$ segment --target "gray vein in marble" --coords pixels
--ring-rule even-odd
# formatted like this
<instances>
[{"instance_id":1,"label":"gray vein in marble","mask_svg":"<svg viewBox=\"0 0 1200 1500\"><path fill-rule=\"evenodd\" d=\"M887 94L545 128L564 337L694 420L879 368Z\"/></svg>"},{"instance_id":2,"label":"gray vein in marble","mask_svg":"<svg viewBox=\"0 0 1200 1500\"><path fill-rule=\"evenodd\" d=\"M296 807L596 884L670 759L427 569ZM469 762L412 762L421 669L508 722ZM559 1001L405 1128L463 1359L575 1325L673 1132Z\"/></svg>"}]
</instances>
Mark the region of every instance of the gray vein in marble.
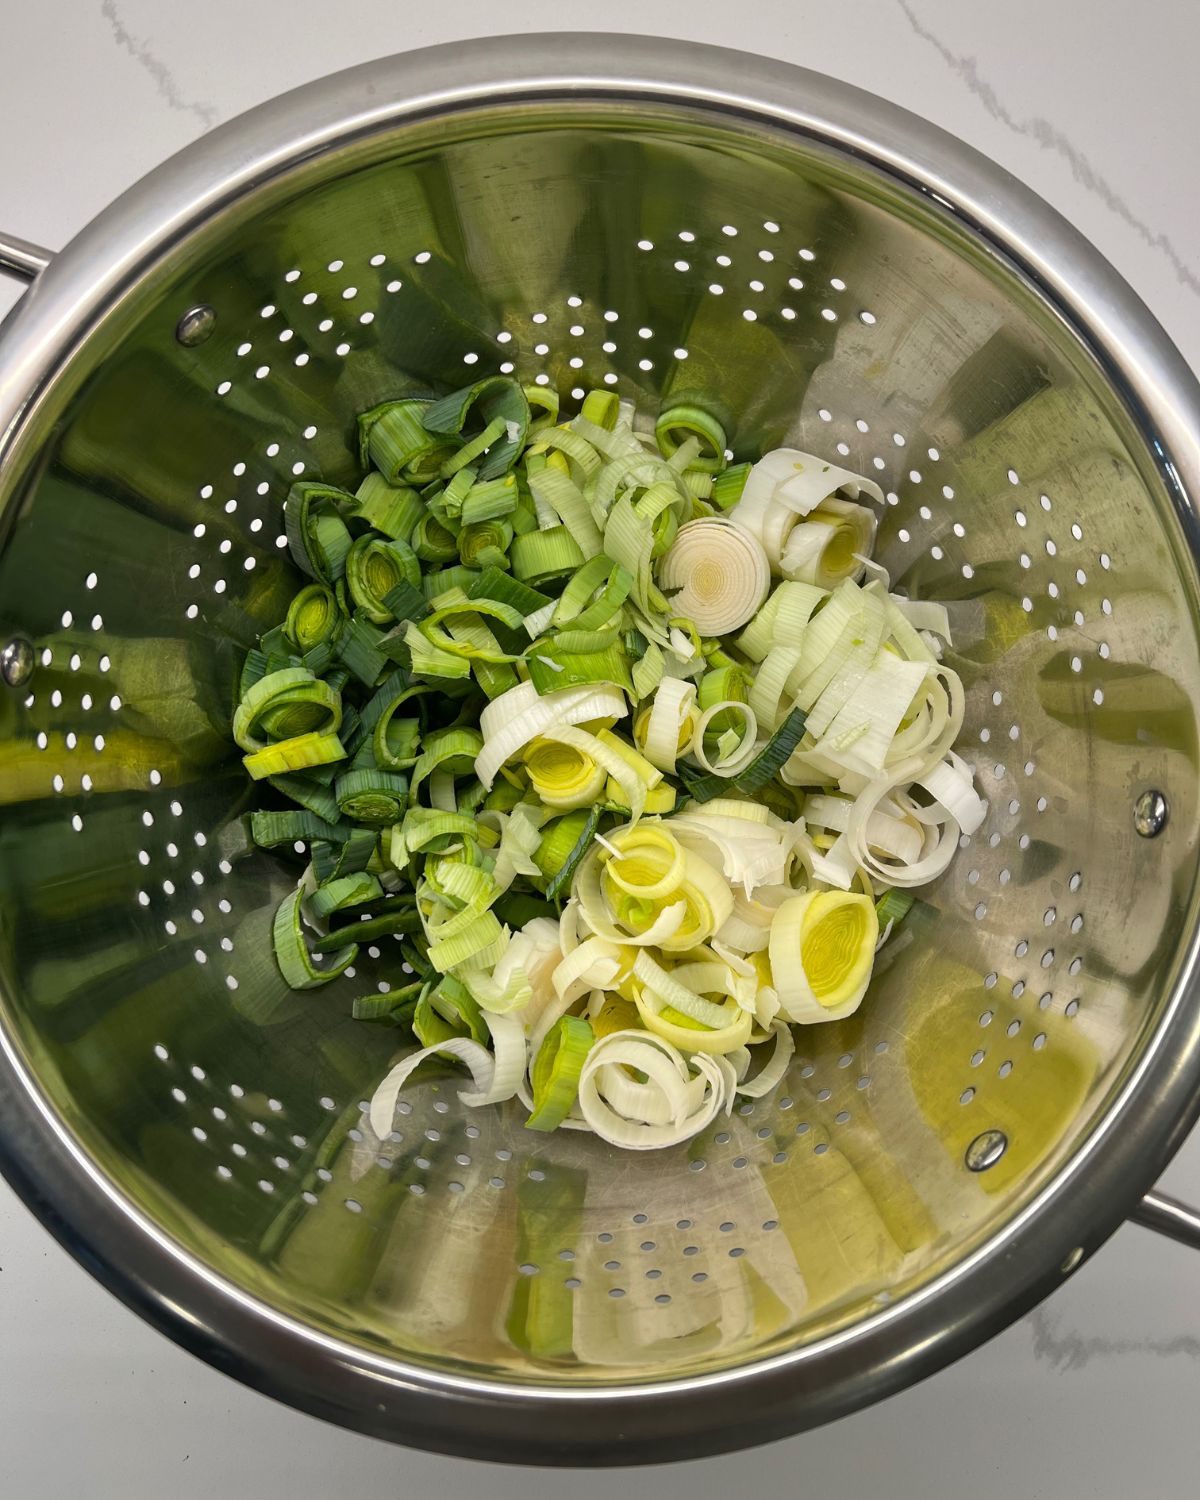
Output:
<instances>
[{"instance_id":1,"label":"gray vein in marble","mask_svg":"<svg viewBox=\"0 0 1200 1500\"><path fill-rule=\"evenodd\" d=\"M1096 1359L1135 1354L1141 1354L1159 1358L1181 1356L1193 1360L1200 1360L1200 1338L1186 1334L1171 1338L1115 1339L1099 1335L1091 1335L1063 1329L1060 1320L1053 1318L1047 1308L1042 1307L1034 1311L1026 1320L1032 1332L1034 1357L1058 1370L1071 1371L1082 1369Z\"/></svg>"},{"instance_id":2,"label":"gray vein in marble","mask_svg":"<svg viewBox=\"0 0 1200 1500\"><path fill-rule=\"evenodd\" d=\"M955 53L923 23L905 0L896 0L915 34L935 49L950 69L961 79L989 113L1009 129L1032 140L1044 149L1055 152L1067 162L1075 179L1132 229L1148 245L1166 258L1180 283L1200 296L1200 272L1187 263L1168 236L1154 231L1137 216L1112 185L1057 126L1040 115L1020 120L1008 110L991 84L981 75L975 58Z\"/></svg>"},{"instance_id":3,"label":"gray vein in marble","mask_svg":"<svg viewBox=\"0 0 1200 1500\"><path fill-rule=\"evenodd\" d=\"M152 49L149 44L129 31L118 10L116 0L101 0L101 13L110 26L115 43L125 51L149 74L159 94L172 109L192 115L209 129L221 118L216 108L208 102L187 99L177 84L171 69Z\"/></svg>"}]
</instances>

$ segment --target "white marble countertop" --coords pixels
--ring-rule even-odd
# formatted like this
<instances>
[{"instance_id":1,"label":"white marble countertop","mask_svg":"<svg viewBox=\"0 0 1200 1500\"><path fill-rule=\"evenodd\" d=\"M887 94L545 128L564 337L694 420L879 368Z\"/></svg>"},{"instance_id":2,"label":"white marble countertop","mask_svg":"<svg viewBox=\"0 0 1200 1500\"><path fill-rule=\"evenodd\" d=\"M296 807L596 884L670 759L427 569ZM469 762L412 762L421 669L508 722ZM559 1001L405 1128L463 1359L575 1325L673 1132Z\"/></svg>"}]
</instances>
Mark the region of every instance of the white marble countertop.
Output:
<instances>
[{"instance_id":1,"label":"white marble countertop","mask_svg":"<svg viewBox=\"0 0 1200 1500\"><path fill-rule=\"evenodd\" d=\"M134 179L206 129L279 91L377 54L494 31L500 13L527 30L537 16L559 28L659 32L759 51L826 71L886 96L953 131L1027 181L1090 236L1148 303L1194 366L1200 368L1200 110L1194 84L1200 11L1179 1L1011 0L990 7L956 0L786 0L745 8L701 0L563 0L553 9L500 12L482 0L454 0L431 7L367 0L46 0L5 9L5 87L0 92L0 221L4 229L55 248ZM1173 1497L1195 1492L1200 1437L1200 1256L1127 1226L1046 1305L967 1359L887 1403L822 1430L750 1453L626 1477L665 1499L737 1486L742 1492L945 1497ZM238 1494L269 1500L341 1493L481 1498L606 1495L614 1476L509 1470L403 1451L323 1425L249 1392L177 1349L123 1308L67 1257L0 1182L0 1489L24 1500ZM1169 1192L1200 1202L1200 1132L1185 1147L1164 1180ZM0 282L0 313L15 299L10 283Z\"/></svg>"}]
</instances>

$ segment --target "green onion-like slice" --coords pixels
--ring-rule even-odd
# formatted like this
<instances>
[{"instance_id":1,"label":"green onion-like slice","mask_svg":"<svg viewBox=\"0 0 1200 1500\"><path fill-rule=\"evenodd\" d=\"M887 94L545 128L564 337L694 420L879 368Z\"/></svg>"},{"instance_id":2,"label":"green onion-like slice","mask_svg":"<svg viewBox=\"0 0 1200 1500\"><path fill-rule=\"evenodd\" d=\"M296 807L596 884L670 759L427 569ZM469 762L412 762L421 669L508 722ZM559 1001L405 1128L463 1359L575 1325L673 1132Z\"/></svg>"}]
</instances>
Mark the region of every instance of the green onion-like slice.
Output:
<instances>
[{"instance_id":1,"label":"green onion-like slice","mask_svg":"<svg viewBox=\"0 0 1200 1500\"><path fill-rule=\"evenodd\" d=\"M350 937L360 944L399 933L415 933L421 930L421 919L415 907L386 913L342 927L315 942L313 947L317 952L335 948Z\"/></svg>"},{"instance_id":2,"label":"green onion-like slice","mask_svg":"<svg viewBox=\"0 0 1200 1500\"><path fill-rule=\"evenodd\" d=\"M281 902L273 920L273 945L279 968L286 982L292 989L304 990L318 987L338 977L357 958L358 948L354 943L331 954L328 965L317 968L307 943L301 916L301 890L295 890Z\"/></svg>"},{"instance_id":3,"label":"green onion-like slice","mask_svg":"<svg viewBox=\"0 0 1200 1500\"><path fill-rule=\"evenodd\" d=\"M429 478L435 477L442 462L451 450L442 438L431 436L422 422L433 403L417 399L408 399L385 404L359 416L360 435L365 438L370 460L389 483L396 485L405 477L424 477L426 470L432 467Z\"/></svg>"},{"instance_id":4,"label":"green onion-like slice","mask_svg":"<svg viewBox=\"0 0 1200 1500\"><path fill-rule=\"evenodd\" d=\"M472 423L485 430L497 419L504 421L505 435L490 445L477 467L479 480L495 479L512 467L524 444L530 418L529 403L518 382L503 376L493 376L482 379L432 404L422 417L428 432L443 434L462 434Z\"/></svg>"},{"instance_id":5,"label":"green onion-like slice","mask_svg":"<svg viewBox=\"0 0 1200 1500\"><path fill-rule=\"evenodd\" d=\"M287 739L309 733L332 733L337 731L342 721L341 697L304 667L282 669L263 677L249 689L234 715L232 730L235 741L246 751L260 750L266 738Z\"/></svg>"},{"instance_id":6,"label":"green onion-like slice","mask_svg":"<svg viewBox=\"0 0 1200 1500\"><path fill-rule=\"evenodd\" d=\"M420 562L406 542L381 540L368 534L355 541L346 561L346 581L352 598L366 618L376 625L388 624L393 618L385 597L404 582L416 591L421 579Z\"/></svg>"},{"instance_id":7,"label":"green onion-like slice","mask_svg":"<svg viewBox=\"0 0 1200 1500\"><path fill-rule=\"evenodd\" d=\"M461 509L461 521L466 525L511 516L516 509L520 498L520 492L516 477L511 474L500 479L475 484L464 499Z\"/></svg>"},{"instance_id":8,"label":"green onion-like slice","mask_svg":"<svg viewBox=\"0 0 1200 1500\"><path fill-rule=\"evenodd\" d=\"M880 928L884 928L889 924L897 924L905 918L913 905L915 899L911 891L900 889L892 889L884 892L876 903L876 912Z\"/></svg>"},{"instance_id":9,"label":"green onion-like slice","mask_svg":"<svg viewBox=\"0 0 1200 1500\"><path fill-rule=\"evenodd\" d=\"M338 647L339 658L346 669L366 687L373 688L388 667L388 661L380 648L383 637L383 633L362 616L355 615L348 622L339 640Z\"/></svg>"},{"instance_id":10,"label":"green onion-like slice","mask_svg":"<svg viewBox=\"0 0 1200 1500\"><path fill-rule=\"evenodd\" d=\"M655 434L661 453L668 459L691 437L699 440L700 450L689 466L706 472L717 473L725 467L726 435L721 425L706 412L695 406L679 405L667 409L660 414L655 425Z\"/></svg>"},{"instance_id":11,"label":"green onion-like slice","mask_svg":"<svg viewBox=\"0 0 1200 1500\"><path fill-rule=\"evenodd\" d=\"M494 519L465 525L457 538L458 554L464 566L480 568L486 566L501 568L507 564L507 550L513 539L512 527L503 519Z\"/></svg>"},{"instance_id":12,"label":"green onion-like slice","mask_svg":"<svg viewBox=\"0 0 1200 1500\"><path fill-rule=\"evenodd\" d=\"M353 505L353 497L336 488L313 482L296 482L291 487L284 504L285 529L292 557L302 571L319 582L330 584L342 576L352 540L339 509L343 505Z\"/></svg>"},{"instance_id":13,"label":"green onion-like slice","mask_svg":"<svg viewBox=\"0 0 1200 1500\"><path fill-rule=\"evenodd\" d=\"M723 511L730 511L739 502L753 466L749 463L742 463L733 466L714 476L711 492L711 499Z\"/></svg>"},{"instance_id":14,"label":"green onion-like slice","mask_svg":"<svg viewBox=\"0 0 1200 1500\"><path fill-rule=\"evenodd\" d=\"M271 848L300 841L319 840L342 843L350 831L346 825L327 821L307 810L286 810L282 811L255 811L250 816L251 837L259 848ZM333 810L337 815L336 803Z\"/></svg>"},{"instance_id":15,"label":"green onion-like slice","mask_svg":"<svg viewBox=\"0 0 1200 1500\"><path fill-rule=\"evenodd\" d=\"M510 551L513 575L518 579L535 587L572 574L584 563L584 556L579 546L566 528L560 526L515 536Z\"/></svg>"},{"instance_id":16,"label":"green onion-like slice","mask_svg":"<svg viewBox=\"0 0 1200 1500\"><path fill-rule=\"evenodd\" d=\"M472 464L483 455L502 437L506 436L506 424L504 418L499 416L492 419L478 435L467 442L449 459L441 465L440 476L449 479L465 467Z\"/></svg>"},{"instance_id":17,"label":"green onion-like slice","mask_svg":"<svg viewBox=\"0 0 1200 1500\"><path fill-rule=\"evenodd\" d=\"M355 828L338 850L333 867L328 878L335 878L365 870L372 859L377 847L378 839L378 830L370 828Z\"/></svg>"},{"instance_id":18,"label":"green onion-like slice","mask_svg":"<svg viewBox=\"0 0 1200 1500\"><path fill-rule=\"evenodd\" d=\"M458 557L457 541L455 535L430 514L426 513L419 522L413 533L412 544L417 557L426 562L443 563Z\"/></svg>"},{"instance_id":19,"label":"green onion-like slice","mask_svg":"<svg viewBox=\"0 0 1200 1500\"><path fill-rule=\"evenodd\" d=\"M280 793L328 824L338 823L339 813L336 800L327 787L311 779L306 773L286 774L270 777L270 784Z\"/></svg>"},{"instance_id":20,"label":"green onion-like slice","mask_svg":"<svg viewBox=\"0 0 1200 1500\"><path fill-rule=\"evenodd\" d=\"M584 1061L595 1040L591 1027L587 1021L577 1016L563 1015L544 1038L533 1064L532 1077L533 1111L525 1123L529 1130L548 1131L556 1129L570 1112L577 1095L579 1079Z\"/></svg>"},{"instance_id":21,"label":"green onion-like slice","mask_svg":"<svg viewBox=\"0 0 1200 1500\"><path fill-rule=\"evenodd\" d=\"M584 683L612 683L633 694L629 663L618 636L614 633L600 649L569 650L571 632L532 643L525 658L530 678L540 695ZM585 639L588 633L579 632Z\"/></svg>"},{"instance_id":22,"label":"green onion-like slice","mask_svg":"<svg viewBox=\"0 0 1200 1500\"><path fill-rule=\"evenodd\" d=\"M341 623L341 615L333 590L323 584L313 583L300 590L289 606L284 627L287 637L302 655L336 635Z\"/></svg>"},{"instance_id":23,"label":"green onion-like slice","mask_svg":"<svg viewBox=\"0 0 1200 1500\"><path fill-rule=\"evenodd\" d=\"M475 599L490 599L514 608L523 617L532 614L551 603L551 598L496 568L487 568L472 584L467 591L468 597Z\"/></svg>"},{"instance_id":24,"label":"green onion-like slice","mask_svg":"<svg viewBox=\"0 0 1200 1500\"><path fill-rule=\"evenodd\" d=\"M367 523L372 529L396 540L407 540L425 509L419 497L410 486L392 486L378 471L369 471L355 493L352 516Z\"/></svg>"},{"instance_id":25,"label":"green onion-like slice","mask_svg":"<svg viewBox=\"0 0 1200 1500\"><path fill-rule=\"evenodd\" d=\"M346 752L336 733L308 733L267 746L244 757L243 764L252 778L258 780L346 758Z\"/></svg>"},{"instance_id":26,"label":"green onion-like slice","mask_svg":"<svg viewBox=\"0 0 1200 1500\"><path fill-rule=\"evenodd\" d=\"M376 769L348 770L335 782L335 792L340 810L344 816L358 822L381 826L395 822L400 816L407 801L408 779L402 772Z\"/></svg>"},{"instance_id":27,"label":"green onion-like slice","mask_svg":"<svg viewBox=\"0 0 1200 1500\"><path fill-rule=\"evenodd\" d=\"M615 391L601 389L595 389L586 394L583 401L580 414L586 420L610 432L615 428L620 410L620 400Z\"/></svg>"},{"instance_id":28,"label":"green onion-like slice","mask_svg":"<svg viewBox=\"0 0 1200 1500\"><path fill-rule=\"evenodd\" d=\"M374 876L363 871L333 879L320 886L308 899L308 909L313 919L324 919L333 913L366 904L381 896L382 888ZM350 934L343 932L340 934L343 944Z\"/></svg>"},{"instance_id":29,"label":"green onion-like slice","mask_svg":"<svg viewBox=\"0 0 1200 1500\"><path fill-rule=\"evenodd\" d=\"M395 1024L407 1024L411 1019L420 995L422 984L418 981L400 988L356 998L352 1005L352 1017L357 1020L389 1021Z\"/></svg>"},{"instance_id":30,"label":"green onion-like slice","mask_svg":"<svg viewBox=\"0 0 1200 1500\"><path fill-rule=\"evenodd\" d=\"M411 620L418 621L428 614L430 607L423 591L405 579L385 594L382 601L392 619L402 622Z\"/></svg>"}]
</instances>

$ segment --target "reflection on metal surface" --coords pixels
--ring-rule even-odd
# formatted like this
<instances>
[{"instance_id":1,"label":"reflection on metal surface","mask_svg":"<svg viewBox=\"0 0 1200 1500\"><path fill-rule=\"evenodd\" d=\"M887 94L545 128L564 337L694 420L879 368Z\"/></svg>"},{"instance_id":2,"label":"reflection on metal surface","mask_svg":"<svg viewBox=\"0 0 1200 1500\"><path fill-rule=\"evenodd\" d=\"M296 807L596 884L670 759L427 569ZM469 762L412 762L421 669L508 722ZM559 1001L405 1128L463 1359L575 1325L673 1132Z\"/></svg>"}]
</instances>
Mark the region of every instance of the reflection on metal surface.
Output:
<instances>
[{"instance_id":1,"label":"reflection on metal surface","mask_svg":"<svg viewBox=\"0 0 1200 1500\"><path fill-rule=\"evenodd\" d=\"M1146 838L1155 837L1161 832L1167 821L1168 815L1168 804L1162 793L1156 790L1147 790L1140 795L1135 805L1134 816L1134 826L1139 835Z\"/></svg>"},{"instance_id":2,"label":"reflection on metal surface","mask_svg":"<svg viewBox=\"0 0 1200 1500\"><path fill-rule=\"evenodd\" d=\"M194 347L206 341L214 333L216 322L216 314L213 308L205 303L190 309L182 315L176 326L175 337L180 344L186 347Z\"/></svg>"},{"instance_id":3,"label":"reflection on metal surface","mask_svg":"<svg viewBox=\"0 0 1200 1500\"><path fill-rule=\"evenodd\" d=\"M28 692L0 700L0 870L9 918L0 931L5 1035L87 1156L126 1199L207 1269L194 1276L134 1234L138 1299L207 1309L241 1370L339 1420L445 1446L454 1417L425 1433L372 1384L382 1358L407 1395L442 1381L548 1383L592 1391L632 1382L711 1376L800 1351L772 1398L688 1438L697 1452L834 1414L889 1387L912 1352L976 1336L977 1296L913 1317L898 1347L887 1344L909 1298L1003 1234L1032 1191L1088 1149L1114 1094L1156 1038L1190 931L1196 851L1198 658L1195 577L1185 537L1147 443L1098 364L1036 289L977 236L853 153L713 109L573 97L511 102L355 134L307 152L287 190L229 198L220 221L139 285L76 354L69 392L39 406L0 480L7 503L0 599L33 640L38 667ZM294 476L351 479L355 412L399 391L499 367L566 390L606 386L640 401L703 394L729 423L739 459L786 440L877 476L887 493L880 557L906 591L949 600L968 703L964 742L990 813L883 954L869 1002L849 1021L806 1029L786 1084L681 1148L632 1158L573 1134L531 1135L516 1110L463 1111L450 1070L419 1081L392 1136L375 1140L364 1107L393 1050L388 1034L349 1020L351 999L396 975L391 942L318 995L287 992L270 958L270 911L303 865L252 849L239 821L251 796L226 736L240 654L296 587L280 531L280 502ZM546 1452L545 1405L487 1404L495 1427L464 1451ZM1056 1269L1083 1226L1056 1222L1022 1252L1021 1287ZM646 1417L637 1453L661 1453L693 1420L695 1394ZM214 1275L308 1332L231 1337L244 1307ZM1149 843L1131 827L1130 805L1147 785L1171 798L1171 822ZM1178 1031L1158 1078L1178 1102L1194 1043ZM885 1323L866 1357L822 1339ZM629 1431L632 1408L596 1404L587 1421ZM1150 1177L1167 1133L1159 1121L1140 1171ZM85 1230L96 1241L122 1211L109 1205ZM1107 1225L1112 1193L1083 1214ZM172 336L181 307L206 317Z\"/></svg>"}]
</instances>

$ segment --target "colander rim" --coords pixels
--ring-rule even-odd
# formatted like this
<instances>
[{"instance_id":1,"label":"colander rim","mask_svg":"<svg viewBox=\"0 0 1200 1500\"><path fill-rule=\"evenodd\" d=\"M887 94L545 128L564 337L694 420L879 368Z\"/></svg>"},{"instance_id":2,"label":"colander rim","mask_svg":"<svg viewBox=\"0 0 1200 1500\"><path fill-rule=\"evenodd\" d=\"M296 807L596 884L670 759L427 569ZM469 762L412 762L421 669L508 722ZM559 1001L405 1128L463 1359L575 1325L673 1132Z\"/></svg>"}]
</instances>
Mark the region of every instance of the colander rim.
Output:
<instances>
[{"instance_id":1,"label":"colander rim","mask_svg":"<svg viewBox=\"0 0 1200 1500\"><path fill-rule=\"evenodd\" d=\"M988 1241L911 1297L812 1344L732 1369L642 1385L563 1387L449 1376L323 1335L216 1276L118 1192L52 1109L6 1030L0 1030L8 1087L0 1087L0 1167L34 1212L97 1279L177 1342L262 1391L360 1431L461 1455L517 1461L626 1464L710 1453L774 1438L846 1413L932 1371L992 1335L1058 1285L1069 1252L1098 1248L1159 1173L1200 1111L1200 1010L1196 998L1197 935L1193 927L1157 1032L1080 1149ZM123 194L58 255L0 331L0 508L17 488L2 479L21 468L29 435L60 397L70 361L102 319L218 211L265 180L300 171L317 149L425 118L524 99L695 108L804 138L884 173L968 228L1016 267L1087 340L1159 454L1159 465L1194 557L1200 556L1190 495L1200 493L1200 387L1153 316L1099 252L1043 200L981 154L919 117L844 83L751 54L655 37L537 33L446 44L364 64L311 83L244 113L177 154ZM563 1410L576 1410L584 1420L555 1430Z\"/></svg>"}]
</instances>

